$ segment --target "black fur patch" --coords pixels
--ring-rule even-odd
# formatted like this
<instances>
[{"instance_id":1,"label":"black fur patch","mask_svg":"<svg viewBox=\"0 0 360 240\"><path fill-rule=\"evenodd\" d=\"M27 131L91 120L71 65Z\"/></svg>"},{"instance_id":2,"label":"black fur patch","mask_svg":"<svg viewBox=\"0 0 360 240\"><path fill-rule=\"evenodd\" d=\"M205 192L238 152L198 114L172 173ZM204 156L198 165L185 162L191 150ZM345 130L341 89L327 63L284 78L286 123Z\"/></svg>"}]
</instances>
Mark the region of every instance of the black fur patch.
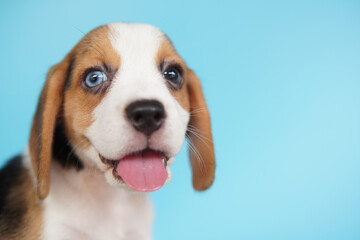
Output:
<instances>
[{"instance_id":1,"label":"black fur patch","mask_svg":"<svg viewBox=\"0 0 360 240\"><path fill-rule=\"evenodd\" d=\"M75 169L79 170L83 169L83 165L82 163L75 154L73 148L72 148L68 139L66 136L62 126L62 124L60 120L58 120L57 123L54 135L53 148L53 156L54 160L58 162L65 168L70 168L74 167Z\"/></svg>"},{"instance_id":2,"label":"black fur patch","mask_svg":"<svg viewBox=\"0 0 360 240\"><path fill-rule=\"evenodd\" d=\"M28 177L27 172L24 168L22 164L22 156L16 156L8 162L4 168L0 170L0 237L6 235L11 236L19 232L19 228L23 226L24 220L25 215L27 211L27 206L25 196L19 190L18 192L16 188L21 186L24 180ZM16 197L12 196L16 195Z\"/></svg>"}]
</instances>

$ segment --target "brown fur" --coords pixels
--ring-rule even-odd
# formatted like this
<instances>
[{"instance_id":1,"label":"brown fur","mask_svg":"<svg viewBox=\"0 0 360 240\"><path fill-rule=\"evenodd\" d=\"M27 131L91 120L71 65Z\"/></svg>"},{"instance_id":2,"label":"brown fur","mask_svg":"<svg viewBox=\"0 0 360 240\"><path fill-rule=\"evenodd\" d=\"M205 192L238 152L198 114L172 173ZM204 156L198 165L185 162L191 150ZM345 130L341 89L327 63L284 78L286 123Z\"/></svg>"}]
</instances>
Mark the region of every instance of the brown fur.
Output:
<instances>
[{"instance_id":1,"label":"brown fur","mask_svg":"<svg viewBox=\"0 0 360 240\"><path fill-rule=\"evenodd\" d=\"M9 192L5 193L5 196L0 196L3 200L0 213L0 239L5 240L19 240L23 239L30 240L39 240L42 226L42 211L40 203L37 199L36 190L28 170L23 167L21 156L12 160L3 170L8 172L0 172L1 180L6 182L7 186L2 186L2 190L8 186Z\"/></svg>"},{"instance_id":2,"label":"brown fur","mask_svg":"<svg viewBox=\"0 0 360 240\"><path fill-rule=\"evenodd\" d=\"M44 199L47 195L49 191L50 167L52 156L52 152L53 136L56 122L62 103L62 91L64 87L65 81L64 77L68 66L67 61L64 61L50 70L43 90L40 99L34 119L30 137L30 153L35 174L37 181L37 192L40 199Z\"/></svg>"},{"instance_id":3,"label":"brown fur","mask_svg":"<svg viewBox=\"0 0 360 240\"><path fill-rule=\"evenodd\" d=\"M156 60L158 64L164 61L173 62L178 64L183 68L184 86L179 90L171 91L172 94L184 109L190 112L190 119L188 135L190 136L190 143L193 149L190 149L190 158L193 174L193 186L197 191L205 190L211 186L214 179L215 169L215 157L211 131L210 117L204 96L203 95L200 81L192 70L186 67L185 63L179 56L170 41L167 39L161 43Z\"/></svg>"},{"instance_id":4,"label":"brown fur","mask_svg":"<svg viewBox=\"0 0 360 240\"><path fill-rule=\"evenodd\" d=\"M186 76L187 68L184 61L182 60L171 43L169 39L166 38L160 45L156 58L156 61L159 67L162 62L171 62L176 63L181 66L184 71L184 75ZM188 92L185 86L186 86L187 79L185 77L184 81L185 81L183 86L180 90L172 91L171 92L174 97L185 110L190 111L190 105L189 101Z\"/></svg>"},{"instance_id":5,"label":"brown fur","mask_svg":"<svg viewBox=\"0 0 360 240\"><path fill-rule=\"evenodd\" d=\"M197 191L205 190L211 186L213 182L215 174L215 157L214 148L211 131L210 117L206 102L202 92L200 81L192 70L188 69L188 83L187 88L189 93L189 97L191 105L191 116L189 124L190 143L196 148L198 152L190 151L190 157L193 174L193 186Z\"/></svg>"},{"instance_id":6,"label":"brown fur","mask_svg":"<svg viewBox=\"0 0 360 240\"><path fill-rule=\"evenodd\" d=\"M64 101L64 121L67 134L72 143L79 147L85 148L90 144L84 136L84 131L92 124L92 113L95 107L100 103L106 92L99 94L92 94L85 91L81 88L82 75L88 67L105 64L112 67L116 71L120 66L120 57L113 48L109 39L107 36L109 35L109 30L107 26L102 26L92 31L77 45L73 51L76 56L75 67L72 72L71 85L69 89L65 92Z\"/></svg>"},{"instance_id":7,"label":"brown fur","mask_svg":"<svg viewBox=\"0 0 360 240\"><path fill-rule=\"evenodd\" d=\"M99 104L105 93L99 94L94 94L88 93L81 88L82 75L87 68L100 65L106 64L118 70L120 63L120 58L113 49L111 43L108 38L109 30L107 26L103 26L94 30L85 36L73 49L65 58L62 62L55 66L50 70L44 87L40 97L38 107L34 119L30 137L30 152L33 166L37 179L37 190L39 198L43 199L48 195L50 178L50 166L52 155L52 148L53 138L56 122L59 118L62 120L66 134L71 142L78 147L86 148L90 143L84 136L84 132L92 122L92 113L95 107ZM75 66L72 70L69 85L64 93L66 80L70 77L66 75L68 74L71 60Z\"/></svg>"}]
</instances>

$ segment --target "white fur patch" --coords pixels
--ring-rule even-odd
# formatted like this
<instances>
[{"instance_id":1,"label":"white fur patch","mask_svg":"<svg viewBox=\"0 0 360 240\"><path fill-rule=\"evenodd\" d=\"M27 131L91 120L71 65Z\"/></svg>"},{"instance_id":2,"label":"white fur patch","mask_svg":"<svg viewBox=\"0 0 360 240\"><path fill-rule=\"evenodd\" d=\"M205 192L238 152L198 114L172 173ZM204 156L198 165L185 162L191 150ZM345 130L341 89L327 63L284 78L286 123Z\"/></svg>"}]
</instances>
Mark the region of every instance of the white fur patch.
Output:
<instances>
[{"instance_id":1,"label":"white fur patch","mask_svg":"<svg viewBox=\"0 0 360 240\"><path fill-rule=\"evenodd\" d=\"M85 169L81 171L63 169L58 163L54 162L52 168L50 194L44 201L44 225L43 240L62 240L66 239L91 240L105 239L109 240L128 239L147 240L151 239L152 232L153 210L151 202L146 193L131 193L125 189L112 187L106 182L102 173L95 169Z\"/></svg>"}]
</instances>

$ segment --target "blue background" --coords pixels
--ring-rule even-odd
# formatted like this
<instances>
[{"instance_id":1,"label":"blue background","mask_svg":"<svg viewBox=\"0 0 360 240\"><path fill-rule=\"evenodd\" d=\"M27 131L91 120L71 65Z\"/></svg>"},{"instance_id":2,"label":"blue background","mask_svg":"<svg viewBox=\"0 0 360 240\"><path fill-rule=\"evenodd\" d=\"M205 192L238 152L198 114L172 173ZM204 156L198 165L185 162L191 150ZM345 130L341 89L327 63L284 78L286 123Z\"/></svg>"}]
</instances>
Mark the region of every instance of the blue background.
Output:
<instances>
[{"instance_id":1,"label":"blue background","mask_svg":"<svg viewBox=\"0 0 360 240\"><path fill-rule=\"evenodd\" d=\"M148 1L144 0L118 1L63 0L59 2L34 0L30 1L0 1L0 66L1 70L0 119L0 164L25 148L37 99L50 66L60 61L64 56L86 32L101 24L116 21L145 22L158 26L171 38L179 52L202 80L206 97L211 111L217 160L217 176L213 187L207 192L197 193L191 188L190 171L185 147L172 168L174 174L172 183L152 195L156 208L154 239L277 239L360 239L360 1L354 1L219 1Z\"/></svg>"}]
</instances>

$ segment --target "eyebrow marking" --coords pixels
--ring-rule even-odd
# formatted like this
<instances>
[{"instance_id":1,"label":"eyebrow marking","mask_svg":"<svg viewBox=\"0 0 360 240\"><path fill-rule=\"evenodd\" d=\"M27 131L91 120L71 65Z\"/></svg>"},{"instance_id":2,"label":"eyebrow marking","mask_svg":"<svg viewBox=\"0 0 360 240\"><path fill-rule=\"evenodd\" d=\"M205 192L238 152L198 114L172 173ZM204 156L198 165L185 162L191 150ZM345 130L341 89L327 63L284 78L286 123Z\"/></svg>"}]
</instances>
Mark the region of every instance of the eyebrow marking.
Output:
<instances>
[{"instance_id":1,"label":"eyebrow marking","mask_svg":"<svg viewBox=\"0 0 360 240\"><path fill-rule=\"evenodd\" d=\"M184 74L184 70L183 66L179 63L175 61L165 61L167 60L160 62L160 70L161 72L165 70L164 69L171 66L177 68L182 76Z\"/></svg>"},{"instance_id":2,"label":"eyebrow marking","mask_svg":"<svg viewBox=\"0 0 360 240\"><path fill-rule=\"evenodd\" d=\"M104 70L110 75L111 73L111 79L115 73L118 69L113 67L112 66L105 63L102 64Z\"/></svg>"}]
</instances>

